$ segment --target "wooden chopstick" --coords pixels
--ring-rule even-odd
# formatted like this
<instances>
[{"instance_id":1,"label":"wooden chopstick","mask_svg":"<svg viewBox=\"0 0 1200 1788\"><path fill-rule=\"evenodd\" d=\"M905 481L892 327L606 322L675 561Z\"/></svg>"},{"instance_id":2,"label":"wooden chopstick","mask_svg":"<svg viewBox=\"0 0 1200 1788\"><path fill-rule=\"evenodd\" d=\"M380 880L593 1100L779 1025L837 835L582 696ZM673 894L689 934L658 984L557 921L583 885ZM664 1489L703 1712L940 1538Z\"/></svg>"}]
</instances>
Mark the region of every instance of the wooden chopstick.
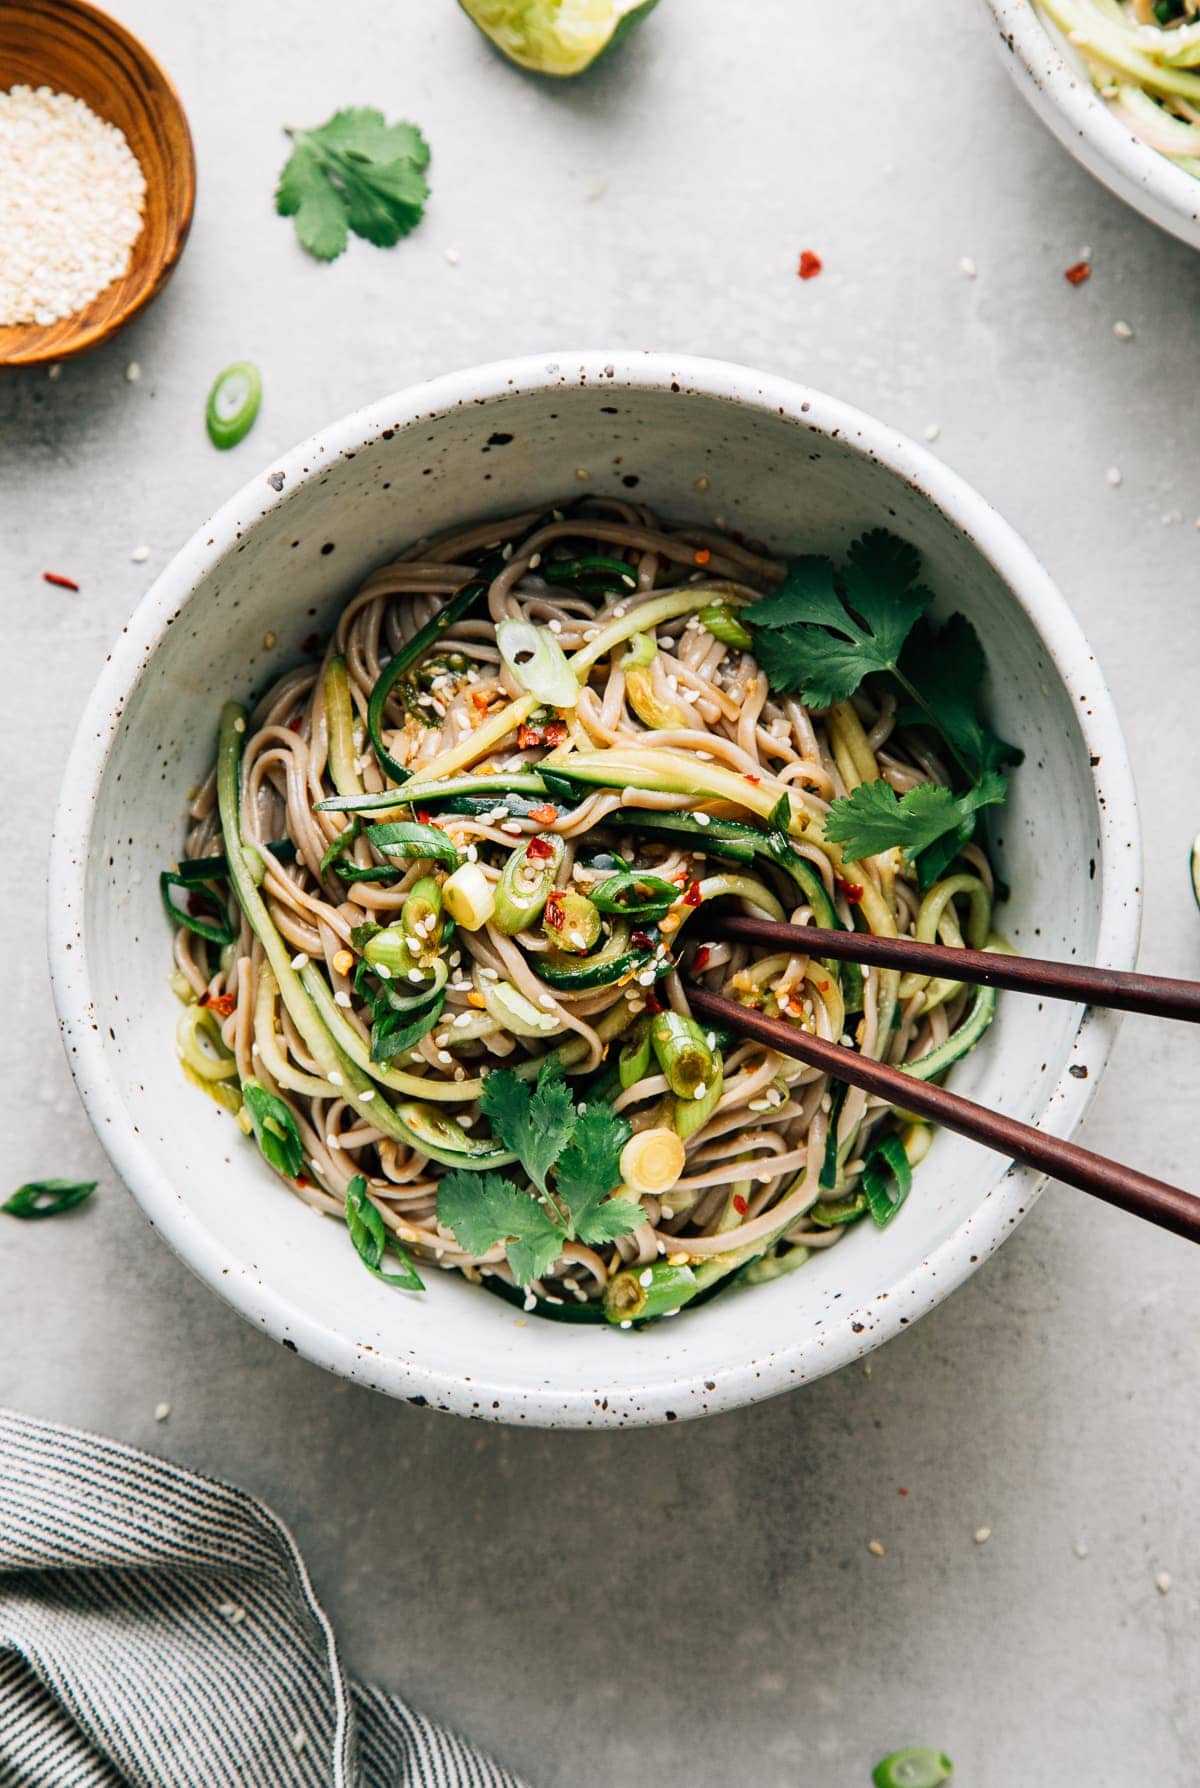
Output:
<instances>
[{"instance_id":1,"label":"wooden chopstick","mask_svg":"<svg viewBox=\"0 0 1200 1788\"><path fill-rule=\"evenodd\" d=\"M1200 983L1016 955L922 943L907 937L890 938L864 933L798 926L757 918L716 912L704 919L713 935L802 954L897 969L1087 1004L1200 1023Z\"/></svg>"},{"instance_id":2,"label":"wooden chopstick","mask_svg":"<svg viewBox=\"0 0 1200 1788\"><path fill-rule=\"evenodd\" d=\"M880 1096L897 1107L945 1127L1192 1241L1200 1241L1200 1198L932 1084L800 1030L795 1026L763 1015L691 983L684 988L691 1009L699 1019L744 1035L828 1073L831 1077ZM787 928L772 925L773 934ZM959 951L946 951L957 960Z\"/></svg>"}]
</instances>

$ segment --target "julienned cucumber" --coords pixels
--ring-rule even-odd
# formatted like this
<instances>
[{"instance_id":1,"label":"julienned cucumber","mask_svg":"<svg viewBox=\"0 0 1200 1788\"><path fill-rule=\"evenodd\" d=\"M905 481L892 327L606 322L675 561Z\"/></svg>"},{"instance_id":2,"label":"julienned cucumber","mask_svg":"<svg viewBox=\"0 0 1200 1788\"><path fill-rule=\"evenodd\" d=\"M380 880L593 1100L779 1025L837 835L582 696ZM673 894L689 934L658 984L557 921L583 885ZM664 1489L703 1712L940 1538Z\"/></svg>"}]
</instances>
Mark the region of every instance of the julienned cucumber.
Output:
<instances>
[{"instance_id":1,"label":"julienned cucumber","mask_svg":"<svg viewBox=\"0 0 1200 1788\"><path fill-rule=\"evenodd\" d=\"M512 793L546 801L549 793L540 775L533 771L513 771L487 774L465 774L428 782L415 778L399 788L350 797L335 796L316 804L316 811L334 811L369 812L404 806L441 806L459 797L474 799L493 793L499 795Z\"/></svg>"},{"instance_id":2,"label":"julienned cucumber","mask_svg":"<svg viewBox=\"0 0 1200 1788\"><path fill-rule=\"evenodd\" d=\"M996 992L994 988L981 986L977 990L969 1010L955 1032L941 1045L915 1061L900 1064L902 1071L919 1080L934 1080L974 1048L989 1027L995 1014Z\"/></svg>"},{"instance_id":3,"label":"julienned cucumber","mask_svg":"<svg viewBox=\"0 0 1200 1788\"><path fill-rule=\"evenodd\" d=\"M403 645L384 668L374 686L369 700L367 720L368 731L378 760L398 783L410 779L411 772L393 758L384 745L382 735L383 717L387 701L395 685L406 672L413 668L449 627L467 615L470 610L487 592L488 584L482 577L464 584L414 637Z\"/></svg>"},{"instance_id":4,"label":"julienned cucumber","mask_svg":"<svg viewBox=\"0 0 1200 1788\"><path fill-rule=\"evenodd\" d=\"M409 1122L405 1121L381 1094L372 1079L338 1045L292 963L291 954L274 923L249 871L240 834L240 771L247 712L239 703L227 703L221 711L217 771L218 805L231 885L249 924L261 942L288 1013L309 1050L321 1076L337 1087L347 1102L367 1122L391 1138L449 1165L480 1171L499 1164L497 1155L464 1153L434 1144Z\"/></svg>"},{"instance_id":5,"label":"julienned cucumber","mask_svg":"<svg viewBox=\"0 0 1200 1788\"><path fill-rule=\"evenodd\" d=\"M787 873L804 895L819 925L827 929L842 929L842 922L816 870L800 855L780 833L764 833L740 822L712 818L706 826L694 814L661 812L648 809L623 808L604 819L604 826L672 840L686 838L693 847L712 855L747 864L763 857Z\"/></svg>"}]
</instances>

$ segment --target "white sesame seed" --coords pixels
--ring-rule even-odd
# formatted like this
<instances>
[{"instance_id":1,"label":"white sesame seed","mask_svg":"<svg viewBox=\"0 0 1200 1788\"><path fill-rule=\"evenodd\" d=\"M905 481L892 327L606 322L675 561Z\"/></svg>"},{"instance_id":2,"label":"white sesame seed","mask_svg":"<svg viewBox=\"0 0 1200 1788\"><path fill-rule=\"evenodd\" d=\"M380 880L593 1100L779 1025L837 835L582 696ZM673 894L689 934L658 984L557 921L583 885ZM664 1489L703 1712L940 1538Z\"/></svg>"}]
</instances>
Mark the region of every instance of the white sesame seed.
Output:
<instances>
[{"instance_id":1,"label":"white sesame seed","mask_svg":"<svg viewBox=\"0 0 1200 1788\"><path fill-rule=\"evenodd\" d=\"M538 568L542 561L542 556L540 552L534 552L529 559L529 569L534 570Z\"/></svg>"},{"instance_id":2,"label":"white sesame seed","mask_svg":"<svg viewBox=\"0 0 1200 1788\"><path fill-rule=\"evenodd\" d=\"M352 1004L350 993L344 990L339 990L334 993L334 1003L340 1007L348 1010Z\"/></svg>"},{"instance_id":3,"label":"white sesame seed","mask_svg":"<svg viewBox=\"0 0 1200 1788\"><path fill-rule=\"evenodd\" d=\"M423 981L425 977L422 971L418 968L412 968L407 971L407 978L410 983L419 983Z\"/></svg>"},{"instance_id":4,"label":"white sesame seed","mask_svg":"<svg viewBox=\"0 0 1200 1788\"><path fill-rule=\"evenodd\" d=\"M694 816L696 823L702 826L708 826L711 822L711 816L706 813L697 811Z\"/></svg>"},{"instance_id":5,"label":"white sesame seed","mask_svg":"<svg viewBox=\"0 0 1200 1788\"><path fill-rule=\"evenodd\" d=\"M380 979L386 981L391 979L391 970L383 963L375 965L375 972Z\"/></svg>"},{"instance_id":6,"label":"white sesame seed","mask_svg":"<svg viewBox=\"0 0 1200 1788\"><path fill-rule=\"evenodd\" d=\"M706 1097L707 1091L706 1087L702 1084L694 1089L692 1096L695 1102L702 1100Z\"/></svg>"},{"instance_id":7,"label":"white sesame seed","mask_svg":"<svg viewBox=\"0 0 1200 1788\"><path fill-rule=\"evenodd\" d=\"M442 1049L437 1052L437 1059L440 1064L445 1065L449 1065L453 1059L451 1054L447 1049Z\"/></svg>"},{"instance_id":8,"label":"white sesame seed","mask_svg":"<svg viewBox=\"0 0 1200 1788\"><path fill-rule=\"evenodd\" d=\"M642 1287L647 1288L653 1284L653 1272L651 1268L647 1267L639 1276L639 1283Z\"/></svg>"},{"instance_id":9,"label":"white sesame seed","mask_svg":"<svg viewBox=\"0 0 1200 1788\"><path fill-rule=\"evenodd\" d=\"M150 548L146 545L138 545L131 553L131 560L136 563L143 563L147 561L150 555Z\"/></svg>"},{"instance_id":10,"label":"white sesame seed","mask_svg":"<svg viewBox=\"0 0 1200 1788\"><path fill-rule=\"evenodd\" d=\"M537 1300L535 1295L530 1291L526 1293L523 1305L523 1309L528 1313L536 1309Z\"/></svg>"},{"instance_id":11,"label":"white sesame seed","mask_svg":"<svg viewBox=\"0 0 1200 1788\"><path fill-rule=\"evenodd\" d=\"M632 1328L632 1321L629 1319L625 1319L620 1322L619 1327L623 1330L628 1330Z\"/></svg>"},{"instance_id":12,"label":"white sesame seed","mask_svg":"<svg viewBox=\"0 0 1200 1788\"><path fill-rule=\"evenodd\" d=\"M501 556L503 561L506 562L512 557L514 550L514 545L512 541L507 541L502 549Z\"/></svg>"},{"instance_id":13,"label":"white sesame seed","mask_svg":"<svg viewBox=\"0 0 1200 1788\"><path fill-rule=\"evenodd\" d=\"M704 493L709 489L710 481L707 475L701 475L695 482L695 488L697 492Z\"/></svg>"},{"instance_id":14,"label":"white sesame seed","mask_svg":"<svg viewBox=\"0 0 1200 1788\"><path fill-rule=\"evenodd\" d=\"M974 279L977 275L978 269L975 261L971 257L963 256L958 262L959 270L965 278Z\"/></svg>"},{"instance_id":15,"label":"white sesame seed","mask_svg":"<svg viewBox=\"0 0 1200 1788\"><path fill-rule=\"evenodd\" d=\"M125 376L127 381L131 383L135 383L139 381L141 376L141 369L138 361L131 361L126 368Z\"/></svg>"},{"instance_id":16,"label":"white sesame seed","mask_svg":"<svg viewBox=\"0 0 1200 1788\"><path fill-rule=\"evenodd\" d=\"M332 1150L337 1150L341 1149L343 1145L340 1137L332 1132L326 1135L326 1147Z\"/></svg>"},{"instance_id":17,"label":"white sesame seed","mask_svg":"<svg viewBox=\"0 0 1200 1788\"><path fill-rule=\"evenodd\" d=\"M264 650L270 650L274 648L278 642L278 635L273 631L267 631L263 636L262 645Z\"/></svg>"},{"instance_id":18,"label":"white sesame seed","mask_svg":"<svg viewBox=\"0 0 1200 1788\"><path fill-rule=\"evenodd\" d=\"M291 960L290 966L295 970L299 971L308 965L310 958L306 952L300 951Z\"/></svg>"},{"instance_id":19,"label":"white sesame seed","mask_svg":"<svg viewBox=\"0 0 1200 1788\"><path fill-rule=\"evenodd\" d=\"M467 862L475 863L478 859L478 847L473 843L468 846L465 854ZM451 959L454 962L460 961L461 957L457 955Z\"/></svg>"},{"instance_id":20,"label":"white sesame seed","mask_svg":"<svg viewBox=\"0 0 1200 1788\"><path fill-rule=\"evenodd\" d=\"M373 1101L376 1097L376 1093L375 1089L366 1089L360 1095L360 1101L365 1103Z\"/></svg>"},{"instance_id":21,"label":"white sesame seed","mask_svg":"<svg viewBox=\"0 0 1200 1788\"><path fill-rule=\"evenodd\" d=\"M990 1539L992 1531L989 1526L981 1526L975 1530L973 1538L976 1545L983 1545Z\"/></svg>"},{"instance_id":22,"label":"white sesame seed","mask_svg":"<svg viewBox=\"0 0 1200 1788\"><path fill-rule=\"evenodd\" d=\"M547 993L538 996L538 1003L543 1009L550 1010L554 1010L556 1003L553 996Z\"/></svg>"},{"instance_id":23,"label":"white sesame seed","mask_svg":"<svg viewBox=\"0 0 1200 1788\"><path fill-rule=\"evenodd\" d=\"M1121 485L1123 481L1120 469L1115 466L1111 466L1107 473L1107 481L1110 486L1116 487Z\"/></svg>"},{"instance_id":24,"label":"white sesame seed","mask_svg":"<svg viewBox=\"0 0 1200 1788\"><path fill-rule=\"evenodd\" d=\"M244 734L246 729L245 719L240 716L234 720L233 727L234 732L238 734Z\"/></svg>"},{"instance_id":25,"label":"white sesame seed","mask_svg":"<svg viewBox=\"0 0 1200 1788\"><path fill-rule=\"evenodd\" d=\"M344 1078L338 1070L334 1069L329 1071L327 1078L331 1084L337 1087L342 1087L344 1084Z\"/></svg>"},{"instance_id":26,"label":"white sesame seed","mask_svg":"<svg viewBox=\"0 0 1200 1788\"><path fill-rule=\"evenodd\" d=\"M1170 1590L1172 1583L1171 1575L1165 1571L1160 1571L1155 1578L1155 1587L1160 1595L1165 1596Z\"/></svg>"},{"instance_id":27,"label":"white sesame seed","mask_svg":"<svg viewBox=\"0 0 1200 1788\"><path fill-rule=\"evenodd\" d=\"M165 1422L168 1418L171 1412L171 1404L165 1400L157 1404L154 1411L154 1420L159 1423Z\"/></svg>"},{"instance_id":28,"label":"white sesame seed","mask_svg":"<svg viewBox=\"0 0 1200 1788\"><path fill-rule=\"evenodd\" d=\"M881 1558L885 1556L885 1549L882 1543L878 1539L873 1539L867 1542L867 1550L874 1556Z\"/></svg>"},{"instance_id":29,"label":"white sesame seed","mask_svg":"<svg viewBox=\"0 0 1200 1788\"><path fill-rule=\"evenodd\" d=\"M547 625L550 632L556 635L561 633L562 629L562 622L555 618L553 618L548 621Z\"/></svg>"},{"instance_id":30,"label":"white sesame seed","mask_svg":"<svg viewBox=\"0 0 1200 1788\"><path fill-rule=\"evenodd\" d=\"M459 251L451 247L447 247L443 252L444 258L449 265L456 266L460 264L461 257Z\"/></svg>"},{"instance_id":31,"label":"white sesame seed","mask_svg":"<svg viewBox=\"0 0 1200 1788\"><path fill-rule=\"evenodd\" d=\"M937 440L941 432L940 425L936 423L931 423L926 426L924 433L926 440L931 443Z\"/></svg>"},{"instance_id":32,"label":"white sesame seed","mask_svg":"<svg viewBox=\"0 0 1200 1788\"><path fill-rule=\"evenodd\" d=\"M63 368L61 363L51 363L48 369L48 376L51 381L57 381L61 376Z\"/></svg>"},{"instance_id":33,"label":"white sesame seed","mask_svg":"<svg viewBox=\"0 0 1200 1788\"><path fill-rule=\"evenodd\" d=\"M1113 325L1113 335L1119 339L1127 341L1133 339L1134 331L1132 327L1127 321L1117 320Z\"/></svg>"},{"instance_id":34,"label":"white sesame seed","mask_svg":"<svg viewBox=\"0 0 1200 1788\"><path fill-rule=\"evenodd\" d=\"M453 1026L460 1029L470 1025L472 1021L473 1014L470 1012L464 1012L456 1015L453 1020Z\"/></svg>"},{"instance_id":35,"label":"white sesame seed","mask_svg":"<svg viewBox=\"0 0 1200 1788\"><path fill-rule=\"evenodd\" d=\"M591 477L591 473L585 468L577 466L575 474L576 478L581 481L588 481Z\"/></svg>"}]
</instances>

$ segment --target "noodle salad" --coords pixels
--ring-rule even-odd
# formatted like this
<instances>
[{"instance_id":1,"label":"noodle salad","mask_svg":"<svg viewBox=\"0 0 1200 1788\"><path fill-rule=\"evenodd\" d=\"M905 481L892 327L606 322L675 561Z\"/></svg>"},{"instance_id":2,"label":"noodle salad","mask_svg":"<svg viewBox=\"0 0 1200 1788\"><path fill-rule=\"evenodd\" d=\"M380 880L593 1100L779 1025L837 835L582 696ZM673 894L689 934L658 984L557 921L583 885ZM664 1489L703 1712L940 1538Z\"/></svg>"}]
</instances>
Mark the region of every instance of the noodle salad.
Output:
<instances>
[{"instance_id":1,"label":"noodle salad","mask_svg":"<svg viewBox=\"0 0 1200 1788\"><path fill-rule=\"evenodd\" d=\"M1195 0L1034 0L1041 15L1059 28L1083 61L1094 84L1131 133L1193 175L1200 175L1200 4Z\"/></svg>"},{"instance_id":2,"label":"noodle salad","mask_svg":"<svg viewBox=\"0 0 1200 1788\"><path fill-rule=\"evenodd\" d=\"M185 1074L225 1106L298 1198L345 1223L362 1262L380 1278L415 1291L435 1264L548 1316L634 1327L739 1283L787 1274L859 1223L886 1225L900 1210L931 1137L927 1126L760 1044L699 1026L688 1009L688 980L928 1080L940 1076L979 1041L994 1015L995 991L712 940L704 921L715 902L778 920L1003 949L991 930L995 879L978 832L1020 754L990 732L977 711L983 656L967 621L931 622L916 550L879 528L850 544L840 565L816 556L787 562L724 530L669 524L633 502L594 500L472 525L418 544L372 574L345 607L325 648L287 672L253 706L222 709L216 765L193 799L184 857L161 880L174 931L178 1050Z\"/></svg>"}]
</instances>

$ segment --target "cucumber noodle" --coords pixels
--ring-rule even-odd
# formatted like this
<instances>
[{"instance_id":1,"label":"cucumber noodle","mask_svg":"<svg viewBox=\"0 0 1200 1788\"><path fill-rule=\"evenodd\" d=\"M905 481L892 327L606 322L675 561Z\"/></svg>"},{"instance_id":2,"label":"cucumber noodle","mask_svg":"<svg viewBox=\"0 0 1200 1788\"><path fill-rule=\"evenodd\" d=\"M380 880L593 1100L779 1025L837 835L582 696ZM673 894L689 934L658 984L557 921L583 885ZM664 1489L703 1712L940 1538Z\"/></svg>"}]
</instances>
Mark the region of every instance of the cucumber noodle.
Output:
<instances>
[{"instance_id":1,"label":"cucumber noodle","mask_svg":"<svg viewBox=\"0 0 1200 1788\"><path fill-rule=\"evenodd\" d=\"M1162 0L1161 18L1155 0L1034 0L1041 17L1057 27L1121 122L1137 137L1194 175L1200 175L1200 7L1195 0Z\"/></svg>"},{"instance_id":2,"label":"cucumber noodle","mask_svg":"<svg viewBox=\"0 0 1200 1788\"><path fill-rule=\"evenodd\" d=\"M317 1210L341 1217L351 1177L361 1172L386 1224L418 1260L511 1284L503 1247L473 1258L436 1221L439 1163L368 1115L405 1098L461 1124L460 1143L484 1144L489 1129L477 1101L484 1073L502 1066L530 1075L546 1052L559 1054L579 1098L607 1096L637 1130L670 1124L668 1086L653 1059L639 1080L622 1090L608 1060L652 1000L687 1014L681 974L894 1064L951 1058L982 1030L980 996L953 982L833 969L814 959L717 943L696 963L705 930L693 907L665 925L647 971L586 988L549 987L538 971L549 941L540 925L506 936L491 923L449 938L446 1004L431 1032L387 1065L369 1063L370 1014L355 988L356 927L396 922L414 883L445 867L404 859L401 879L344 881L319 865L350 816L316 807L348 782L368 793L389 788L366 727L370 696L389 660L490 557L498 575L391 693L382 714L386 750L425 786L447 772L488 775L483 811L427 811L494 885L505 862L535 832L558 834L565 847L557 886L585 895L614 870L611 855L678 888L811 924L815 903L827 923L982 945L989 937L993 878L983 850L972 844L925 895L897 851L850 866L822 839L821 818L833 798L881 774L900 794L921 781L950 779L927 734L897 726L894 694L879 688L821 714L772 692L750 653L715 637L697 611L723 600L714 628L737 638L736 609L779 583L784 565L722 532L666 524L634 503L596 499L539 521L538 511L468 527L416 546L372 574L343 611L324 653L282 675L245 721L240 786L244 852L278 934L271 962L226 883L216 884L236 938L225 948L181 928L175 935L176 991L206 1006L204 1027L191 1020L179 1043L193 1079L235 1109L238 1085L252 1077L289 1104L306 1156L296 1193ZM643 1196L644 1224L599 1250L570 1242L552 1274L531 1288L542 1309L596 1303L621 1267L687 1263L717 1280L752 1262L750 1278L768 1278L840 1239L871 1152L883 1134L900 1135L911 1162L921 1159L930 1134L859 1091L835 1088L817 1071L733 1036L724 1040L724 1092L687 1141L683 1176L661 1197ZM493 722L523 691L496 649L496 626L511 618L550 630L565 654L597 658L580 676L578 707L559 716L533 708L535 730L554 720L549 743ZM707 851L701 822L657 839L627 815L710 813L756 826L784 793L793 800L800 882L764 856L734 865ZM349 1027L380 1107L329 1076L330 1050L306 1042L280 996L281 969L291 965L332 1027ZM528 794L507 806L496 782L528 774L552 747L565 770L576 753L621 755L618 787L551 792L530 816ZM223 850L215 770L193 800L185 856L211 859ZM699 787L686 794L620 786L637 747L649 764L686 761ZM543 1036L513 1035L479 1001L483 982L519 993L548 1026ZM627 566L624 590L545 578L565 558ZM356 833L341 861L366 869L383 863L365 834ZM704 794L704 779L746 789L746 808ZM613 624L625 640L596 657L589 645ZM353 704L329 724L334 678ZM264 847L286 836L296 860L284 864Z\"/></svg>"}]
</instances>

